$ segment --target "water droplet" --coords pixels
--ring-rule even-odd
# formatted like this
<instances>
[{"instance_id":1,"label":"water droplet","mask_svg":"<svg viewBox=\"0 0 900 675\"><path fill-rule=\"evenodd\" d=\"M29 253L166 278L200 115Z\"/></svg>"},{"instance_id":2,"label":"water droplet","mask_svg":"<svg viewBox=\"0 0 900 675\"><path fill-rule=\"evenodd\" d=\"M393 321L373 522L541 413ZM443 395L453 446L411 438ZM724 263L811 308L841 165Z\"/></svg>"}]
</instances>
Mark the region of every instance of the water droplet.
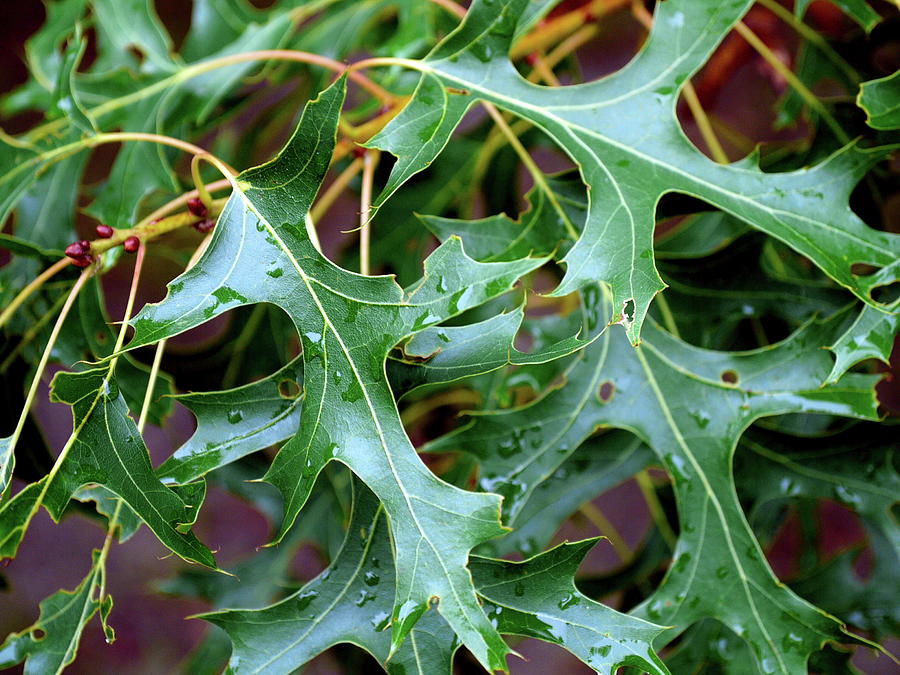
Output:
<instances>
[{"instance_id":1,"label":"water droplet","mask_svg":"<svg viewBox=\"0 0 900 675\"><path fill-rule=\"evenodd\" d=\"M702 430L707 427L711 419L709 413L703 410L689 410L688 412L691 417L697 424Z\"/></svg>"},{"instance_id":2,"label":"water droplet","mask_svg":"<svg viewBox=\"0 0 900 675\"><path fill-rule=\"evenodd\" d=\"M579 603L579 598L576 594L572 593L567 593L557 604L560 610L564 610L570 607Z\"/></svg>"},{"instance_id":3,"label":"water droplet","mask_svg":"<svg viewBox=\"0 0 900 675\"><path fill-rule=\"evenodd\" d=\"M378 612L372 617L370 621L373 627L377 631L381 631L386 628L390 618L389 614L385 612Z\"/></svg>"},{"instance_id":4,"label":"water droplet","mask_svg":"<svg viewBox=\"0 0 900 675\"><path fill-rule=\"evenodd\" d=\"M376 599L377 595L372 592L365 589L361 589L355 602L357 606L361 607L370 602Z\"/></svg>"},{"instance_id":5,"label":"water droplet","mask_svg":"<svg viewBox=\"0 0 900 675\"><path fill-rule=\"evenodd\" d=\"M306 591L297 596L296 601L296 611L302 611L317 597L318 593L315 591L309 590L311 591Z\"/></svg>"}]
</instances>

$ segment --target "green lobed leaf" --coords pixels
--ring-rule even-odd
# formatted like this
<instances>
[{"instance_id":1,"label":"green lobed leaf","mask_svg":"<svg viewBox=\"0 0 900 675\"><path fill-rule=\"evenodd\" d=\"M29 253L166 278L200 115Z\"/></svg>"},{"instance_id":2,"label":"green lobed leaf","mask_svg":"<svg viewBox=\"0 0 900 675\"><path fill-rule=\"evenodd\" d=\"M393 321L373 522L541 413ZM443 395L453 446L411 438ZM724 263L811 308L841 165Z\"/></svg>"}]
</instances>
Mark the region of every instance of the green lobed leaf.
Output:
<instances>
[{"instance_id":1,"label":"green lobed leaf","mask_svg":"<svg viewBox=\"0 0 900 675\"><path fill-rule=\"evenodd\" d=\"M562 295L602 280L610 284L613 294L612 321L625 323L630 340L636 344L651 300L664 286L653 263L652 227L656 202L667 192L695 195L791 246L814 262L825 273L869 304L876 304L869 295L873 288L897 280L900 237L868 228L847 206L851 186L890 149L863 149L851 144L810 169L766 175L750 162L721 166L704 157L685 137L674 114L680 87L695 73L752 2L672 1L658 4L652 32L639 54L622 70L597 82L558 88L541 87L528 83L517 73L506 56L524 1L518 0L473 3L462 24L423 60L407 64L423 72L422 83L428 82L429 101L438 100L434 77L448 89L466 91L466 96L491 102L533 123L551 136L579 167L590 192L589 214L582 236L565 257L566 275L555 293ZM385 149L417 147L415 166L404 169L404 177L427 166L434 154L443 143L422 141L437 128L401 114L369 144ZM866 277L853 275L850 266L863 261L883 269ZM443 124L440 136L450 136ZM411 106L420 105L414 95Z\"/></svg>"},{"instance_id":2,"label":"green lobed leaf","mask_svg":"<svg viewBox=\"0 0 900 675\"><path fill-rule=\"evenodd\" d=\"M0 647L0 668L10 668L25 661L24 675L58 675L74 660L83 629L92 618L99 611L108 638L115 638L111 628L105 624L112 607L112 598L106 595L101 604L95 596L105 574L105 568L99 551L95 550L93 554L93 564L88 574L73 591L60 590L40 602L40 615L35 624L18 633L11 634Z\"/></svg>"},{"instance_id":3,"label":"green lobed leaf","mask_svg":"<svg viewBox=\"0 0 900 675\"><path fill-rule=\"evenodd\" d=\"M174 399L187 407L197 418L197 429L190 439L157 469L157 475L162 479L182 483L194 480L217 468L256 451L282 442L295 434L299 425L304 394L300 386L303 381L303 360L299 357L278 371L256 382L233 389L221 392L181 394Z\"/></svg>"},{"instance_id":4,"label":"green lobed leaf","mask_svg":"<svg viewBox=\"0 0 900 675\"><path fill-rule=\"evenodd\" d=\"M835 354L835 363L825 382L830 383L835 382L854 365L866 359L874 358L888 364L895 338L900 331L900 304L890 313L865 305L846 330L827 348Z\"/></svg>"},{"instance_id":5,"label":"green lobed leaf","mask_svg":"<svg viewBox=\"0 0 900 675\"><path fill-rule=\"evenodd\" d=\"M505 495L504 517L514 519L529 497L595 429L610 426L631 430L651 446L674 480L681 532L669 573L653 594L634 613L681 630L704 617L720 619L749 643L761 672L794 673L806 667L807 658L826 640L846 639L841 625L780 585L770 570L738 502L731 472L731 456L742 431L758 417L798 411L817 412L875 419L876 413L872 377L850 375L832 387L818 388L830 367L827 354L812 345L821 345L819 332L837 322L825 325L809 324L783 343L759 350L733 354L712 352L691 347L648 323L642 347L632 348L621 331L612 328L582 352L565 373L566 387L550 391L523 408L478 413L469 424L425 446L432 451L460 450L477 456L480 464L479 483L482 488ZM588 296L586 307L600 304ZM595 308L594 317L603 313L603 307Z\"/></svg>"},{"instance_id":6,"label":"green lobed leaf","mask_svg":"<svg viewBox=\"0 0 900 675\"><path fill-rule=\"evenodd\" d=\"M354 512L343 548L327 570L280 603L258 610L226 610L201 616L227 631L235 648L228 668L235 673L289 673L332 645L345 641L365 648L383 664L389 673L450 674L452 657L459 644L434 610L429 612L416 624L402 648L391 656L389 636L384 630L389 620L395 580L386 519L378 501L367 489L356 487ZM562 645L599 673L612 674L618 664L632 664L658 675L668 672L648 644L663 628L621 614L582 596L571 581L584 555L595 545L596 539L561 546L521 563L474 557L470 565L479 595L486 601L486 610L502 632L529 636Z\"/></svg>"},{"instance_id":7,"label":"green lobed leaf","mask_svg":"<svg viewBox=\"0 0 900 675\"><path fill-rule=\"evenodd\" d=\"M867 113L867 122L872 128L887 130L900 128L900 71L885 77L861 83L857 100L858 104Z\"/></svg>"},{"instance_id":8,"label":"green lobed leaf","mask_svg":"<svg viewBox=\"0 0 900 675\"><path fill-rule=\"evenodd\" d=\"M50 113L65 117L73 123L78 129L87 134L96 133L97 129L96 124L77 97L74 88L74 77L87 47L87 41L82 32L81 25L77 23L75 33L65 51L56 84Z\"/></svg>"},{"instance_id":9,"label":"green lobed leaf","mask_svg":"<svg viewBox=\"0 0 900 675\"><path fill-rule=\"evenodd\" d=\"M435 596L440 598L439 611L485 667L503 669L508 649L479 607L466 565L469 549L500 533L498 497L466 492L442 482L421 463L403 428L384 370L388 352L403 339L509 290L520 276L540 266L545 260L532 258L500 263L478 263L465 255L460 240L453 237L425 260L425 277L404 291L389 277L363 277L338 268L319 254L308 238L304 218L327 168L345 88L343 78L306 107L295 134L274 161L239 174L208 249L196 267L171 283L163 303L147 306L133 321L136 330L132 348L180 333L234 307L266 301L283 308L296 324L303 346L305 395L299 433L281 449L264 479L283 492L286 513L278 539L290 528L307 498L318 473L332 459L346 464L380 497L390 518L396 551L399 582L393 617L393 645L396 649Z\"/></svg>"},{"instance_id":10,"label":"green lobed leaf","mask_svg":"<svg viewBox=\"0 0 900 675\"><path fill-rule=\"evenodd\" d=\"M441 326L428 328L414 335L403 347L401 356L392 356L388 362L388 377L398 391L406 393L423 386L449 383L460 379L490 372L508 365L525 365L546 363L573 354L591 342L573 336L534 351L525 353L518 351L513 343L524 316L524 311L521 307L515 311L495 316L485 321L463 326Z\"/></svg>"},{"instance_id":11,"label":"green lobed leaf","mask_svg":"<svg viewBox=\"0 0 900 675\"><path fill-rule=\"evenodd\" d=\"M52 399L73 406L74 430L68 444L67 454L57 473L29 486L0 508L0 531L4 555L12 556L24 532L33 506L43 490L37 486L47 483L43 503L55 520L59 520L69 501L79 488L91 482L104 486L121 498L153 531L163 544L185 559L215 568L215 562L209 550L187 531L196 518L198 505L162 485L154 475L146 449L114 380L106 368L75 373L60 372L54 379L51 389Z\"/></svg>"},{"instance_id":12,"label":"green lobed leaf","mask_svg":"<svg viewBox=\"0 0 900 675\"><path fill-rule=\"evenodd\" d=\"M639 439L623 430L613 430L587 440L546 479L539 483L509 524L514 529L500 540L485 543L478 552L490 552L496 555L504 555L515 551L527 556L535 555L545 547L566 519L572 515L581 505L636 474L653 461L653 452Z\"/></svg>"}]
</instances>

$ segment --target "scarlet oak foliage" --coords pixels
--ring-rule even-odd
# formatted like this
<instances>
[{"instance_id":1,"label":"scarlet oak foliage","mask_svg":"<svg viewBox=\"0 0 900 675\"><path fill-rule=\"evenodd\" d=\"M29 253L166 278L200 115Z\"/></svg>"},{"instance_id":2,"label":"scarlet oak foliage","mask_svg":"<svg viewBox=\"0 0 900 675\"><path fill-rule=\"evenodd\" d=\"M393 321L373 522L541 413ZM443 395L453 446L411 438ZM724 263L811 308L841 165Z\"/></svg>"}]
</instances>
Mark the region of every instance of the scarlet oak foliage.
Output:
<instances>
[{"instance_id":1,"label":"scarlet oak foliage","mask_svg":"<svg viewBox=\"0 0 900 675\"><path fill-rule=\"evenodd\" d=\"M898 73L856 72L803 18L809 3L754 9L771 26L803 36L787 94L773 103L777 125L795 124L803 143L750 151L742 161L717 164L687 139L676 114L680 97L726 39L735 68L754 43L732 50L751 1L667 0L655 6L652 31L627 66L596 82L582 82L577 51L628 3L476 0L467 9L416 0L277 2L263 11L237 0L197 0L180 51L148 1L58 0L25 48L32 77L2 102L3 114L39 109L47 119L18 136L0 136L0 212L10 223L0 242L12 254L0 270L1 374L17 410L0 440L0 556L15 559L41 507L56 520L95 510L107 534L76 589L50 591L35 622L0 644L0 668L25 663L25 673L58 673L74 661L84 628L98 615L108 642L114 640L106 561L143 524L188 567L162 585L166 592L203 599L211 610L195 617L218 627L182 668L187 672L292 673L335 645L353 644L369 654L337 649L334 663L346 672L369 672L373 659L389 673L449 674L456 666L516 672L515 648L523 637L556 644L595 672L843 673L851 670L849 650L870 648L899 629L891 572L899 564L893 422L879 414L874 361L889 361L899 327L900 236L871 218L898 188L887 160L897 148ZM246 498L270 523L270 543L224 569L194 531L198 519L231 517L205 508L208 483ZM867 538L833 558L823 555L816 503L835 501L859 515ZM635 476L652 521L622 535L598 508L600 494ZM33 405L49 363L57 365L49 399L72 408L72 429L61 450L45 453L33 424L58 425ZM173 398L198 422L189 439L155 466L143 438L146 425L173 425ZM787 517L802 520L806 545L787 578L769 565ZM125 259L135 263L124 316L108 317L102 278ZM160 302L134 306L136 291L163 257L182 266ZM883 17L865 2L836 3L858 26L828 37L862 44ZM613 543L620 564L598 572L592 551L609 543L595 536L569 543L558 536L586 519ZM83 179L88 148L122 144L102 182ZM291 577L292 559L311 542L328 562L305 584ZM742 133L692 106L697 125L739 147ZM205 324L225 327L195 348L189 365L168 355L193 336ZM849 95L835 105L815 97L816 84L837 72ZM330 207L358 191L360 222L343 223ZM549 149L571 163L571 169L549 175L531 157ZM865 546L872 574L863 580L854 569ZM257 166L278 137L288 139L274 158ZM349 68L342 60L363 51L375 56Z\"/></svg>"}]
</instances>

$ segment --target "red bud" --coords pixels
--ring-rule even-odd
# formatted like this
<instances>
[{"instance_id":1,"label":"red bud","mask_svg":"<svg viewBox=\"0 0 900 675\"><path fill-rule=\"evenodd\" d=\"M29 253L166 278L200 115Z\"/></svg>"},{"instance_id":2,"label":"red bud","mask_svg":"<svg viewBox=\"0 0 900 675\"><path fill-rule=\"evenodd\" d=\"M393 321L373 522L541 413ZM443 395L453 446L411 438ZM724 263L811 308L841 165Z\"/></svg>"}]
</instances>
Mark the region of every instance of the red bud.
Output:
<instances>
[{"instance_id":1,"label":"red bud","mask_svg":"<svg viewBox=\"0 0 900 675\"><path fill-rule=\"evenodd\" d=\"M140 245L140 239L135 236L129 236L123 243L123 247L126 252L130 253L134 253L139 249Z\"/></svg>"},{"instance_id":2,"label":"red bud","mask_svg":"<svg viewBox=\"0 0 900 675\"><path fill-rule=\"evenodd\" d=\"M65 255L74 259L85 254L89 254L91 249L89 241L82 240L73 243L66 247L65 251Z\"/></svg>"},{"instance_id":3,"label":"red bud","mask_svg":"<svg viewBox=\"0 0 900 675\"><path fill-rule=\"evenodd\" d=\"M201 218L206 216L208 212L208 209L198 197L188 199L187 203L187 207L191 214Z\"/></svg>"},{"instance_id":4,"label":"red bud","mask_svg":"<svg viewBox=\"0 0 900 675\"><path fill-rule=\"evenodd\" d=\"M77 267L84 268L88 266L93 263L94 259L91 254L83 254L72 258L73 264Z\"/></svg>"},{"instance_id":5,"label":"red bud","mask_svg":"<svg viewBox=\"0 0 900 675\"><path fill-rule=\"evenodd\" d=\"M112 237L114 233L114 229L108 225L104 224L96 225L96 233L98 237L102 238L107 239Z\"/></svg>"}]
</instances>

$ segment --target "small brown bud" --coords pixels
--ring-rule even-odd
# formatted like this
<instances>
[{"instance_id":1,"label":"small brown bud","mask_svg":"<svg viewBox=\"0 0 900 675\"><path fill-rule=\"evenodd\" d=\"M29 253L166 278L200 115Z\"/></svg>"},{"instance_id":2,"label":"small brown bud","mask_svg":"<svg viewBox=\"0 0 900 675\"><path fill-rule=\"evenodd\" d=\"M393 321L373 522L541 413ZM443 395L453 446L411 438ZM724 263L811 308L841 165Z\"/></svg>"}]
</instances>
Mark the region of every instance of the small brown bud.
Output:
<instances>
[{"instance_id":1,"label":"small brown bud","mask_svg":"<svg viewBox=\"0 0 900 675\"><path fill-rule=\"evenodd\" d=\"M130 253L134 253L139 249L140 245L140 239L135 236L129 236L123 243L123 247L126 252Z\"/></svg>"},{"instance_id":2,"label":"small brown bud","mask_svg":"<svg viewBox=\"0 0 900 675\"><path fill-rule=\"evenodd\" d=\"M360 158L364 157L367 152L367 148L357 145L355 145L352 150L352 153L355 158Z\"/></svg>"},{"instance_id":3,"label":"small brown bud","mask_svg":"<svg viewBox=\"0 0 900 675\"><path fill-rule=\"evenodd\" d=\"M102 238L107 239L112 237L114 233L114 229L110 226L105 224L97 225L95 230L98 237Z\"/></svg>"}]
</instances>

